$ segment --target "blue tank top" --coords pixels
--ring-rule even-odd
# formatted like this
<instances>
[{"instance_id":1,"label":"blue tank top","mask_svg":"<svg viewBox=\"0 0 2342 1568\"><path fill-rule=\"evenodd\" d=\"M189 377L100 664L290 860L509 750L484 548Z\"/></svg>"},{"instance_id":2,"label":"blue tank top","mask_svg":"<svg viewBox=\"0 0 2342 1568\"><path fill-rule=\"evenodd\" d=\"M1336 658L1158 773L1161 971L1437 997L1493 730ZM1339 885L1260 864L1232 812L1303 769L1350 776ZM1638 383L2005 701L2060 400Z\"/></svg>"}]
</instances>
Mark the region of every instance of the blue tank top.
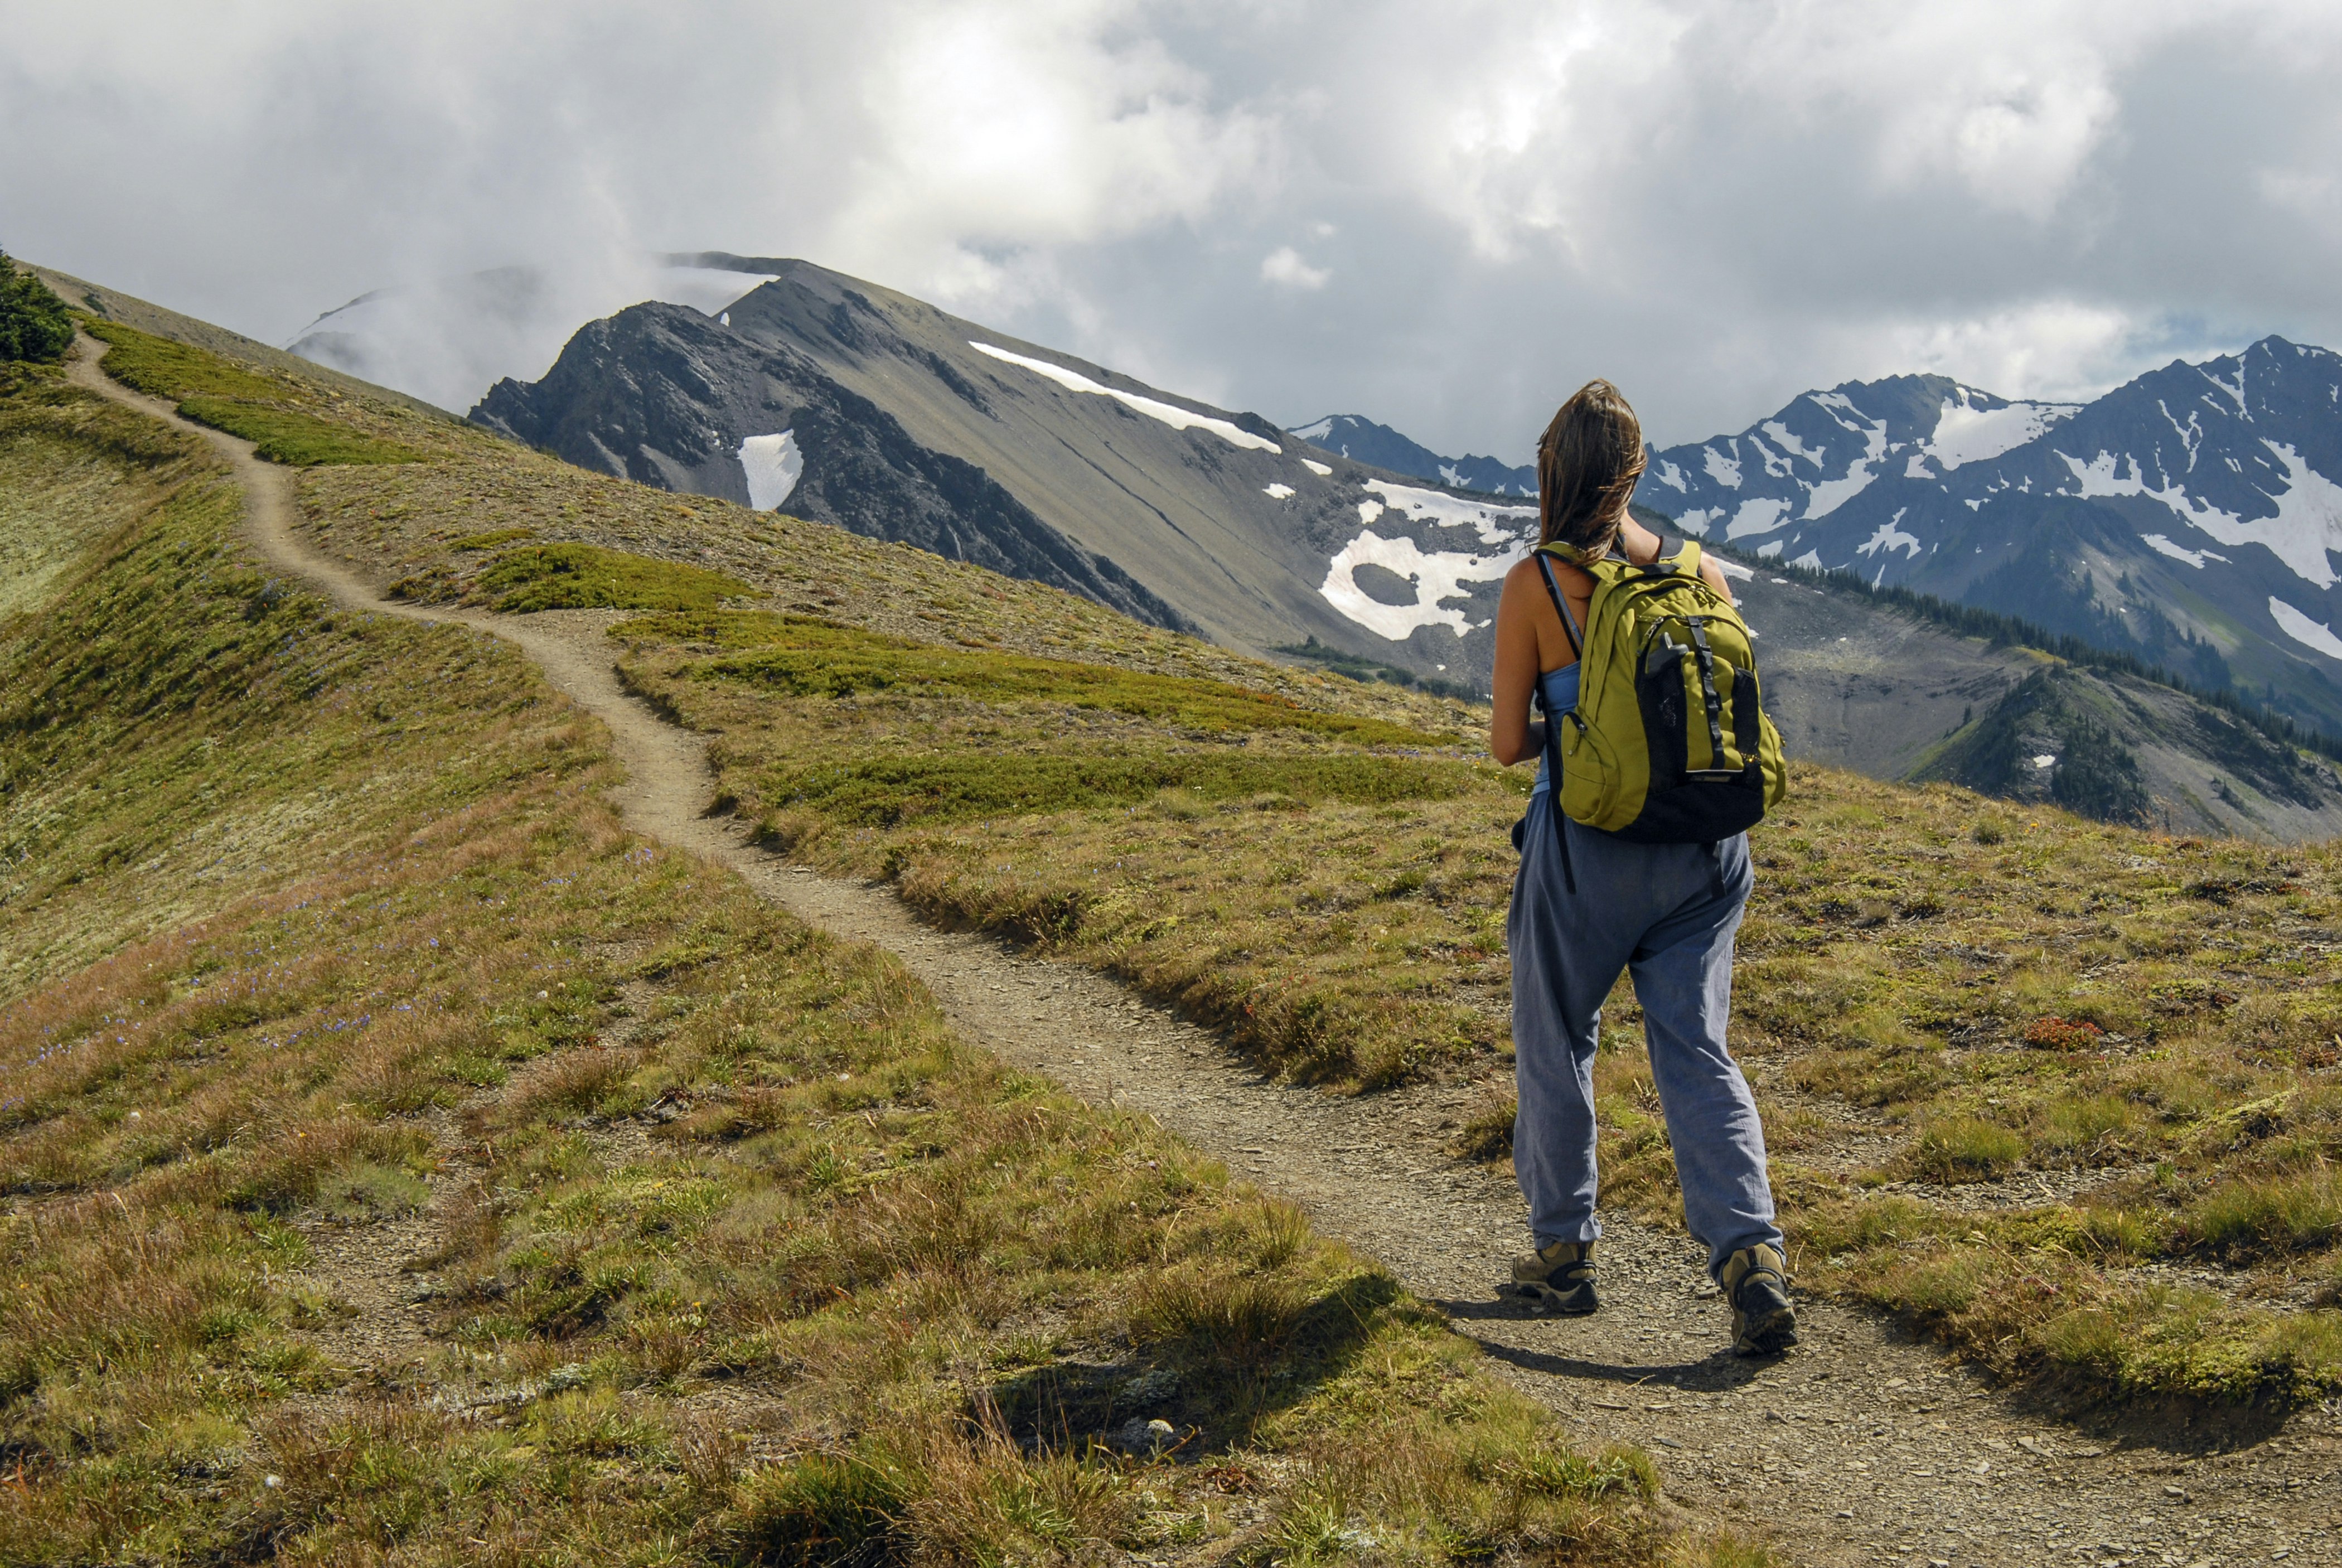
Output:
<instances>
[{"instance_id":1,"label":"blue tank top","mask_svg":"<svg viewBox=\"0 0 2342 1568\"><path fill-rule=\"evenodd\" d=\"M1544 711L1548 719L1557 722L1558 715L1575 707L1579 694L1581 663L1574 663L1560 669L1541 673L1539 681L1544 701ZM1546 757L1541 754L1539 771L1532 794L1546 791L1550 785L1546 771Z\"/></svg>"}]
</instances>

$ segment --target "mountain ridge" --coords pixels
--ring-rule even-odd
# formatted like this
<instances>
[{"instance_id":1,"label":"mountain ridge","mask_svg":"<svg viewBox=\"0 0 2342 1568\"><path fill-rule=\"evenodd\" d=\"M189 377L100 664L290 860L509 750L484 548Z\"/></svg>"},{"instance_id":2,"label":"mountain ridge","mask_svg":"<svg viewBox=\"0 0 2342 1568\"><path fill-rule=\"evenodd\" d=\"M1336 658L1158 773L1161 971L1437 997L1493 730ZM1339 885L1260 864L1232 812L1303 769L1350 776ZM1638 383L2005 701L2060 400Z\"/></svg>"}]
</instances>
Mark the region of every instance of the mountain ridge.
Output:
<instances>
[{"instance_id":1,"label":"mountain ridge","mask_svg":"<svg viewBox=\"0 0 2342 1568\"><path fill-rule=\"evenodd\" d=\"M979 542L926 503L907 449L874 454L846 430L852 398L880 410L918 450L974 466L1015 505L999 507L1030 540L1048 540L1118 568L1178 621L1231 646L1257 652L1310 638L1433 678L1485 665L1496 588L1532 514L1306 446L1256 414L1220 409L805 262L755 259L781 272L711 319L676 306L637 305L580 330L545 379L493 387L473 416L585 465L679 490L795 508L854 529L981 559ZM752 497L746 464L785 434L795 475ZM1043 572L1037 544L1027 557L1006 554L1018 575Z\"/></svg>"},{"instance_id":2,"label":"mountain ridge","mask_svg":"<svg viewBox=\"0 0 2342 1568\"><path fill-rule=\"evenodd\" d=\"M2272 336L2197 365L2176 359L2081 405L2008 401L1939 377L1900 377L1805 394L1744 432L1656 451L1637 498L1671 516L1685 532L2014 614L2105 646L2135 652L2209 687L2236 687L2328 734L2342 730L2342 596L2330 554L2342 540L2342 355Z\"/></svg>"},{"instance_id":3,"label":"mountain ridge","mask_svg":"<svg viewBox=\"0 0 2342 1568\"><path fill-rule=\"evenodd\" d=\"M1534 541L1536 513L1527 500L1447 488L1305 442L1255 414L1218 409L806 263L729 258L775 276L713 317L675 305L642 304L580 329L542 381L498 383L472 418L575 462L666 488L800 514L1028 577L1235 648L1485 692L1496 600L1504 573ZM1907 778L1994 712L2038 670L2038 657L1897 607L1781 575L1777 550L1735 564L1747 620L1758 630L1768 697L1795 754ZM2247 746L2182 692L2168 699L2129 690L2135 672L2088 670L2027 699L2026 734L2045 735L2037 777L1995 778L2004 794L2057 787L2066 759L2083 757L2068 796L2134 819L2159 800L2201 829L2291 835L2342 830L2319 775L2266 760L2241 768L2222 758ZM1746 487L1777 491L1768 512L1811 511L1827 484L1857 500L1877 468L1955 478L2078 417L2074 408L2006 400L1944 378L1915 375L1809 397L1752 439ZM2172 657L2213 644L2175 625L2164 647L2137 652L2143 664L2176 667L2209 690L2227 690L2224 665ZM1385 444L1376 456L1456 469L1424 448ZM1732 530L1688 510L1684 528L1730 547ZM2132 784L2077 794L2100 759ZM1365 427L1327 417L1301 432L1333 439ZM1992 773L1972 760L1946 764L1962 778ZM2114 522L2085 512L2083 524L2102 534ZM1775 448L1808 454L1801 474ZM2036 641L2075 634L2049 624Z\"/></svg>"},{"instance_id":4,"label":"mountain ridge","mask_svg":"<svg viewBox=\"0 0 2342 1568\"><path fill-rule=\"evenodd\" d=\"M1356 414L1332 414L1291 429L1288 433L1320 448L1393 472L1484 494L1533 497L1538 493L1534 465L1509 465L1496 457L1474 455L1454 458L1443 457L1389 426Z\"/></svg>"}]
</instances>

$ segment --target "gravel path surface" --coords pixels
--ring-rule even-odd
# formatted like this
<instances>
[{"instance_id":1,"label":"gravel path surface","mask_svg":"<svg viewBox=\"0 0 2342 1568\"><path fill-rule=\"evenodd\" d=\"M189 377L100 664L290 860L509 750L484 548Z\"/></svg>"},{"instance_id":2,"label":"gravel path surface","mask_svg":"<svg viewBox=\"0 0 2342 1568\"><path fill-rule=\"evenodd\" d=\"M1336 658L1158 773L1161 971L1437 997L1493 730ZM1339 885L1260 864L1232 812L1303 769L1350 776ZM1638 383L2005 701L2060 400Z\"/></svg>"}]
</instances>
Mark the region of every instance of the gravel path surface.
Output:
<instances>
[{"instance_id":1,"label":"gravel path surface","mask_svg":"<svg viewBox=\"0 0 2342 1568\"><path fill-rule=\"evenodd\" d=\"M823 878L747 845L736 824L703 814L714 792L700 741L621 692L602 633L617 612L550 612L520 618L385 601L362 566L318 555L296 534L291 475L253 458L249 445L205 429L246 488L250 540L270 560L355 610L463 624L515 644L565 694L606 722L630 778L613 796L636 831L728 866L766 896L827 931L886 946L923 980L963 1036L1089 1099L1147 1114L1251 1180L1303 1205L1322 1230L1379 1259L1488 1351L1491 1367L1549 1406L1584 1443L1630 1442L1652 1452L1672 1500L1773 1537L1784 1558L1797 1564L2342 1563L2342 1401L2272 1422L2139 1418L2087 1431L2003 1393L1875 1316L1817 1301L1800 1303L1802 1347L1786 1358L1749 1363L1728 1354L1726 1314L1687 1239L1612 1216L1599 1256L1604 1310L1584 1320L1527 1318L1493 1295L1509 1255L1526 1242L1509 1174L1453 1160L1441 1148L1464 1093L1424 1086L1353 1099L1264 1080L1218 1040L1086 971L924 924L888 889ZM177 424L172 409L107 382L85 352L70 369L75 383Z\"/></svg>"}]
</instances>

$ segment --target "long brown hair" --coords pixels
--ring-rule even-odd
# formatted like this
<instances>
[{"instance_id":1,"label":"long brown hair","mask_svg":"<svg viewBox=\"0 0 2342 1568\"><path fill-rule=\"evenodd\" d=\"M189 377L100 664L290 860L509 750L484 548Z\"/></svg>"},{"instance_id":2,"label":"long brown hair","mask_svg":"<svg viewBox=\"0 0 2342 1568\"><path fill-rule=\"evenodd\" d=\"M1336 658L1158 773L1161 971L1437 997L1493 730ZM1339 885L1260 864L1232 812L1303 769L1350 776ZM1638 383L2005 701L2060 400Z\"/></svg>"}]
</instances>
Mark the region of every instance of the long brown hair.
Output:
<instances>
[{"instance_id":1,"label":"long brown hair","mask_svg":"<svg viewBox=\"0 0 2342 1568\"><path fill-rule=\"evenodd\" d=\"M1605 379L1588 382L1561 406L1538 443L1537 456L1542 544L1562 542L1598 554L1606 551L1626 515L1626 504L1646 465L1646 456L1637 417L1618 390Z\"/></svg>"}]
</instances>

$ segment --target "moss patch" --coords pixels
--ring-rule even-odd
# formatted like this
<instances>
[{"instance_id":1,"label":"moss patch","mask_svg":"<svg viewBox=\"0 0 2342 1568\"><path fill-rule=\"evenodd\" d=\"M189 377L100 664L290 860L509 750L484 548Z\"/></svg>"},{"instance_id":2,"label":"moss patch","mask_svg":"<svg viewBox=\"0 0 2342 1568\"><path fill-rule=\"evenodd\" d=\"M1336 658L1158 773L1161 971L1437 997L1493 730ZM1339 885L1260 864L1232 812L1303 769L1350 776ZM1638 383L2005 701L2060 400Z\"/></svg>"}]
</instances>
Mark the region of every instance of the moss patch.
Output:
<instances>
[{"instance_id":1,"label":"moss patch","mask_svg":"<svg viewBox=\"0 0 2342 1568\"><path fill-rule=\"evenodd\" d=\"M1212 734L1286 729L1339 738L1366 746L1445 746L1461 738L1453 734L1431 734L1356 714L1309 707L1280 695L1222 683L990 650L966 649L886 636L812 618L760 613L644 618L613 629L614 639L638 644L712 644L728 654L693 665L695 678L734 681L784 695L839 698L881 692L1000 704L1037 701L1112 710L1177 728Z\"/></svg>"},{"instance_id":2,"label":"moss patch","mask_svg":"<svg viewBox=\"0 0 2342 1568\"><path fill-rule=\"evenodd\" d=\"M184 416L254 443L256 455L274 464L304 467L327 464L408 463L425 460L423 453L355 433L345 427L286 408L213 397L192 397L180 402L177 409Z\"/></svg>"},{"instance_id":3,"label":"moss patch","mask_svg":"<svg viewBox=\"0 0 2342 1568\"><path fill-rule=\"evenodd\" d=\"M694 610L711 608L725 599L751 594L749 585L722 573L586 544L548 544L508 551L497 556L478 575L474 588L502 612L521 613L565 608Z\"/></svg>"},{"instance_id":4,"label":"moss patch","mask_svg":"<svg viewBox=\"0 0 2342 1568\"><path fill-rule=\"evenodd\" d=\"M357 428L348 420L324 417L295 405L315 396L315 391L290 378L236 365L215 355L111 322L85 318L83 328L109 345L103 365L109 376L134 389L174 401L183 416L254 443L256 454L266 461L300 467L336 464L395 464L425 461L427 454Z\"/></svg>"}]
</instances>

